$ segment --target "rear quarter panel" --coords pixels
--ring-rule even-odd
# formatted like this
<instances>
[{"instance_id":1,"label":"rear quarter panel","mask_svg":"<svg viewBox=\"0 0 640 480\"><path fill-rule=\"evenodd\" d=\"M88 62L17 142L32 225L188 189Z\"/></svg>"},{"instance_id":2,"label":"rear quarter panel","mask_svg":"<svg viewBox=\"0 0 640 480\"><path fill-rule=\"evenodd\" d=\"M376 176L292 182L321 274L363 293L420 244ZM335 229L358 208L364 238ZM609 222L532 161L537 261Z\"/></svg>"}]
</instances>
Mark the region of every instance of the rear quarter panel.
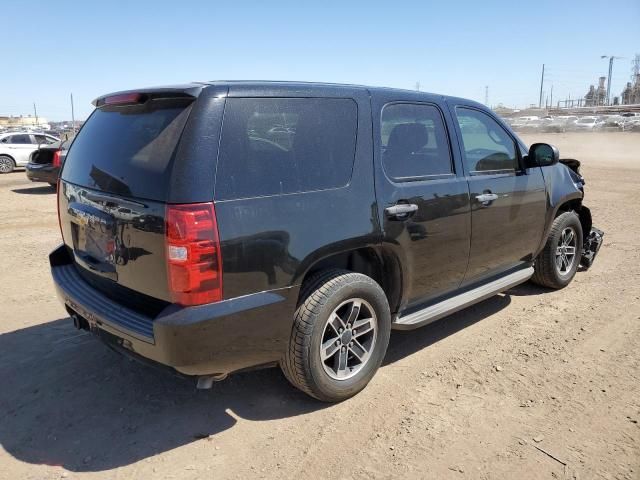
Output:
<instances>
[{"instance_id":1,"label":"rear quarter panel","mask_svg":"<svg viewBox=\"0 0 640 480\"><path fill-rule=\"evenodd\" d=\"M338 252L376 243L380 237L376 211L372 164L372 142L370 103L366 89L330 89L305 91L305 89L261 92L259 96L290 97L319 97L352 98L357 104L358 111L356 148L352 178L346 187L325 190L232 200L216 201L215 206L222 249L223 265L224 298L231 298L256 292L298 286L309 268L317 261ZM257 96L257 92L246 89L231 87L229 96Z\"/></svg>"}]
</instances>

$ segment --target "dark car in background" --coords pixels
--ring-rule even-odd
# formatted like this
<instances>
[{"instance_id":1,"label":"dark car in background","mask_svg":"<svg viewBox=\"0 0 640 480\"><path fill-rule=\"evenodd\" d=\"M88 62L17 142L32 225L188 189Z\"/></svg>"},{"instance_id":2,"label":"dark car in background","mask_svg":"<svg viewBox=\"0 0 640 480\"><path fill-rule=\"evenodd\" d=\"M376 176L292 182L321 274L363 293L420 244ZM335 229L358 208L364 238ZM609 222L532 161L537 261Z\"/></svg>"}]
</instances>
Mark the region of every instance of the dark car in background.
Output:
<instances>
[{"instance_id":1,"label":"dark car in background","mask_svg":"<svg viewBox=\"0 0 640 480\"><path fill-rule=\"evenodd\" d=\"M29 179L34 182L45 182L55 187L71 141L69 140L63 140L47 145L42 145L32 153L26 166L26 174Z\"/></svg>"},{"instance_id":2,"label":"dark car in background","mask_svg":"<svg viewBox=\"0 0 640 480\"><path fill-rule=\"evenodd\" d=\"M529 280L554 290L568 286L581 265L587 269L602 241L602 233L592 227L590 210L583 204L584 190L578 162L561 163L556 147L538 142L529 148L490 110L474 101L419 92L348 85L268 82L215 82L114 93L96 99L95 109L72 144L58 184L58 210L63 243L50 256L51 270L58 294L77 328L89 330L118 351L166 365L182 374L196 377L202 389L234 372L254 367L279 365L295 387L322 401L343 401L365 387L385 358L391 329L412 330Z\"/></svg>"}]
</instances>

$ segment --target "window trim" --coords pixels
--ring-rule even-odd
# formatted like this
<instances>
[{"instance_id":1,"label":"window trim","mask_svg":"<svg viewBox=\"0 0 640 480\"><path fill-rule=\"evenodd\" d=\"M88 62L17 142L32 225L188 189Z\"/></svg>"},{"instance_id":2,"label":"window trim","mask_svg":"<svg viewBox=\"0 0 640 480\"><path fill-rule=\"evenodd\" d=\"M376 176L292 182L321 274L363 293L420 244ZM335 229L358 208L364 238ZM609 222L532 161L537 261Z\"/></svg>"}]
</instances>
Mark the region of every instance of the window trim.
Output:
<instances>
[{"instance_id":1,"label":"window trim","mask_svg":"<svg viewBox=\"0 0 640 480\"><path fill-rule=\"evenodd\" d=\"M501 123L496 117L483 109L462 104L455 105L454 114L456 126L460 134L460 140L459 144L461 152L463 167L467 175L472 176L515 176L523 171L523 164L520 149L520 143L514 137ZM491 170L469 170L467 161L466 152L464 148L464 141L462 137L462 130L458 118L457 111L460 109L472 110L483 114L493 120L513 142L514 149L516 156L516 168Z\"/></svg>"},{"instance_id":2,"label":"window trim","mask_svg":"<svg viewBox=\"0 0 640 480\"><path fill-rule=\"evenodd\" d=\"M436 180L454 178L457 176L450 131L443 111L437 103L418 101L392 101L384 104L380 110L380 120L378 123L378 140L379 144L377 150L380 157L380 165L385 176L392 184L403 184L413 182ZM389 174L385 167L384 157L382 149L382 126L384 111L388 106L403 105L428 106L434 107L439 112L447 139L451 171L450 173L435 174L427 175L421 175L402 177L394 177Z\"/></svg>"}]
</instances>

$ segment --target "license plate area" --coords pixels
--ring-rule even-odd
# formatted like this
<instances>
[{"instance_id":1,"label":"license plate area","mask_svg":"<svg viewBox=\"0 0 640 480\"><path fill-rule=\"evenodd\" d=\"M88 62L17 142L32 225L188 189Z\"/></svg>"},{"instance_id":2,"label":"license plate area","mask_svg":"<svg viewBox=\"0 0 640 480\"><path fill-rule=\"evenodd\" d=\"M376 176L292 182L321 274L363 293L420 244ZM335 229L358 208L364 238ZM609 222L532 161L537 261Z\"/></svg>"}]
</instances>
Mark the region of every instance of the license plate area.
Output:
<instances>
[{"instance_id":1,"label":"license plate area","mask_svg":"<svg viewBox=\"0 0 640 480\"><path fill-rule=\"evenodd\" d=\"M115 261L116 241L115 229L116 223L114 218L109 214L89 205L70 203L68 210L70 217L73 249L76 262L84 267L113 280L117 280Z\"/></svg>"}]
</instances>

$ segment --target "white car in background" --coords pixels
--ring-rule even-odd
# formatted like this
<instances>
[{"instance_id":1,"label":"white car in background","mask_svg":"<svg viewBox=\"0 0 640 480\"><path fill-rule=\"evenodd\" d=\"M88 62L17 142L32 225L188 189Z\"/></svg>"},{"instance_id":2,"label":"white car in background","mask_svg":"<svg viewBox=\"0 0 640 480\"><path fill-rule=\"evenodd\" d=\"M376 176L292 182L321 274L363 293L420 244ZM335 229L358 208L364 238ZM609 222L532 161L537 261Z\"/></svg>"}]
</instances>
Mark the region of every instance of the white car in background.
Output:
<instances>
[{"instance_id":1,"label":"white car in background","mask_svg":"<svg viewBox=\"0 0 640 480\"><path fill-rule=\"evenodd\" d=\"M573 125L573 129L579 131L592 131L600 129L605 123L597 117L593 116L585 116L587 117L582 117L577 120Z\"/></svg>"},{"instance_id":2,"label":"white car in background","mask_svg":"<svg viewBox=\"0 0 640 480\"><path fill-rule=\"evenodd\" d=\"M42 144L49 144L60 141L59 139L50 135L41 133L21 132L0 133L0 174L9 173L16 167L23 167L27 164L32 153Z\"/></svg>"}]
</instances>

